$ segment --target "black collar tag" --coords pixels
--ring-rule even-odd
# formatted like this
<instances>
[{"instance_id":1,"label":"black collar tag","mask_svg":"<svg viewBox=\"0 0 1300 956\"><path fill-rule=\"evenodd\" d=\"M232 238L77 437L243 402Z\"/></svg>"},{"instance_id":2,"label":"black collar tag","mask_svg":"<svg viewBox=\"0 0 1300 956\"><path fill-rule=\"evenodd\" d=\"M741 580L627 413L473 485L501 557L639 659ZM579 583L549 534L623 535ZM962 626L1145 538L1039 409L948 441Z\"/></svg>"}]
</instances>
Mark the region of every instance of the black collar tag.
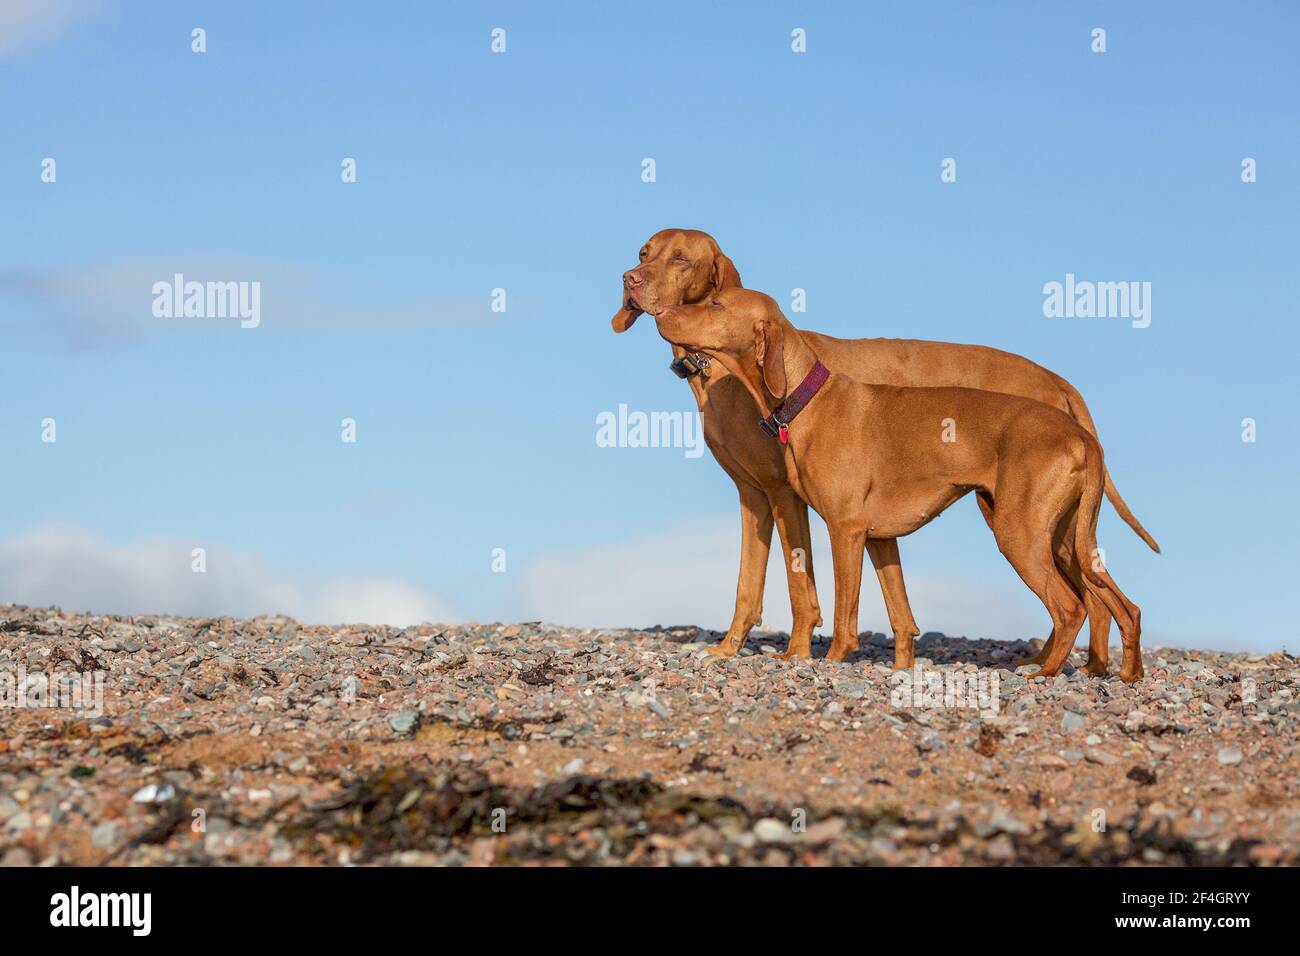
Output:
<instances>
[{"instance_id":1,"label":"black collar tag","mask_svg":"<svg viewBox=\"0 0 1300 956\"><path fill-rule=\"evenodd\" d=\"M701 374L707 376L710 363L709 359L698 353L688 353L680 358L674 360L669 367L679 378L689 379Z\"/></svg>"}]
</instances>

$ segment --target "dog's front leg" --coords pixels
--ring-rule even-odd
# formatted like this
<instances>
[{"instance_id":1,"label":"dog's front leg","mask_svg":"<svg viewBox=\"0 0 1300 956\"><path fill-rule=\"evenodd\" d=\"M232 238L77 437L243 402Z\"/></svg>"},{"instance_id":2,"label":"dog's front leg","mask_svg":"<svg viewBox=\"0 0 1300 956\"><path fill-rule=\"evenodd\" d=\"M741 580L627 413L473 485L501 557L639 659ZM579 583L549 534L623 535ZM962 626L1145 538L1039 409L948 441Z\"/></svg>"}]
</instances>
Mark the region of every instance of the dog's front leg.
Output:
<instances>
[{"instance_id":1,"label":"dog's front leg","mask_svg":"<svg viewBox=\"0 0 1300 956\"><path fill-rule=\"evenodd\" d=\"M778 656L784 659L811 655L811 639L813 630L821 624L821 615L812 566L810 526L807 507L790 486L773 493L770 498L784 554L792 611L792 627L787 650Z\"/></svg>"},{"instance_id":2,"label":"dog's front leg","mask_svg":"<svg viewBox=\"0 0 1300 956\"><path fill-rule=\"evenodd\" d=\"M858 608L866 535L865 530L849 529L837 524L829 527L831 541L835 583L834 635L831 647L827 655L828 660L841 661L858 649Z\"/></svg>"},{"instance_id":3,"label":"dog's front leg","mask_svg":"<svg viewBox=\"0 0 1300 956\"><path fill-rule=\"evenodd\" d=\"M709 653L718 656L733 656L743 646L752 627L761 621L766 570L769 556L773 522L772 509L766 494L759 488L744 482L736 481L741 507L742 548L733 619L724 640L708 649Z\"/></svg>"},{"instance_id":4,"label":"dog's front leg","mask_svg":"<svg viewBox=\"0 0 1300 956\"><path fill-rule=\"evenodd\" d=\"M896 538L877 539L867 538L866 547L877 574L894 638L895 652L894 670L905 670L913 667L914 659L913 640L920 632L913 618L901 568L901 561Z\"/></svg>"}]
</instances>

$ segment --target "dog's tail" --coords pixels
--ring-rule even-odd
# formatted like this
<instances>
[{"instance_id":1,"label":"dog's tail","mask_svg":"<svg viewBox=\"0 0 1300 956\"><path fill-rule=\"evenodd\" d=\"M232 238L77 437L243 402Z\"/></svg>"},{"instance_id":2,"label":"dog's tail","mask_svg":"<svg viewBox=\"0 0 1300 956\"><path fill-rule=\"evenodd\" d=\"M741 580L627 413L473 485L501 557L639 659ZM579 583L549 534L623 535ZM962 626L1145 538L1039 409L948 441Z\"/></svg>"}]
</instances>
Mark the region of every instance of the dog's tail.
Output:
<instances>
[{"instance_id":1,"label":"dog's tail","mask_svg":"<svg viewBox=\"0 0 1300 956\"><path fill-rule=\"evenodd\" d=\"M1146 530L1131 511L1113 483L1108 470L1103 462L1102 467L1105 495L1120 516L1149 547L1158 554L1161 550L1157 542ZM1070 413L1074 418L1092 437L1097 438L1097 431L1088 409L1081 395L1068 381L1058 376L1058 381L1067 398Z\"/></svg>"}]
</instances>

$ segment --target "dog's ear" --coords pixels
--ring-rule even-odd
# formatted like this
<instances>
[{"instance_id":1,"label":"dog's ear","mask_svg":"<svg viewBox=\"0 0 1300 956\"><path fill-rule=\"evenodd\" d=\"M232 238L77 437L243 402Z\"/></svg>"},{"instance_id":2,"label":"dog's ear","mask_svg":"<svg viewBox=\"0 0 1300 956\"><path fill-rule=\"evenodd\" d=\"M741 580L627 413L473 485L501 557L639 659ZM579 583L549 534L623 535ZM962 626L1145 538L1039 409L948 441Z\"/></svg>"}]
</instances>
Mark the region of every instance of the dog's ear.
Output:
<instances>
[{"instance_id":1,"label":"dog's ear","mask_svg":"<svg viewBox=\"0 0 1300 956\"><path fill-rule=\"evenodd\" d=\"M784 336L782 327L777 323L764 319L760 319L754 323L755 346L757 362L761 370L764 384L772 395L778 399L783 399L786 394L787 384L784 363Z\"/></svg>"},{"instance_id":2,"label":"dog's ear","mask_svg":"<svg viewBox=\"0 0 1300 956\"><path fill-rule=\"evenodd\" d=\"M625 307L616 312L611 321L611 325L615 333L621 333L627 330L636 320L642 313L642 311Z\"/></svg>"},{"instance_id":3,"label":"dog's ear","mask_svg":"<svg viewBox=\"0 0 1300 956\"><path fill-rule=\"evenodd\" d=\"M711 280L713 292L729 288L738 288L742 287L741 279L735 266L731 259L722 252L715 242Z\"/></svg>"}]
</instances>

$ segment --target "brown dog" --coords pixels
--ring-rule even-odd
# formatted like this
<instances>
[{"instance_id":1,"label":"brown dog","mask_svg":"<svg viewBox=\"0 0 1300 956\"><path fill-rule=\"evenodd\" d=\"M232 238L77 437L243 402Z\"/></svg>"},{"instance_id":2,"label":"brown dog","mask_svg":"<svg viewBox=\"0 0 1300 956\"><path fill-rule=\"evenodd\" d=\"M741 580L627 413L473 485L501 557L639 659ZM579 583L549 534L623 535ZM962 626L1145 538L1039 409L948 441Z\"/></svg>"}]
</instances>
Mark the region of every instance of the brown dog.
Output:
<instances>
[{"instance_id":1,"label":"brown dog","mask_svg":"<svg viewBox=\"0 0 1300 956\"><path fill-rule=\"evenodd\" d=\"M700 410L707 444L737 486L742 509L742 554L733 621L715 653L735 654L761 616L764 580L774 517L784 550L794 619L788 655L810 653L812 631L821 621L812 568L807 508L790 486L779 450L752 424L760 415L750 393L718 363L701 366L681 348L673 347L675 364L685 372ZM1063 410L1094 436L1096 431L1082 397L1066 380L1018 356L990 348L908 340L872 339L845 340L804 332L828 367L864 382L899 385L945 385L981 388L1035 399ZM667 229L653 235L640 250L640 264L624 274L624 303L611 322L616 333L625 331L643 311L702 302L719 290L742 286L737 269L709 234L693 230ZM919 633L908 604L895 541L869 541L867 547L880 580L894 636L896 667L911 667L913 635ZM1089 596L1091 646L1088 668L1091 673L1106 673L1109 612ZM1106 491L1117 511L1154 550L1160 550L1126 506L1107 476ZM993 525L992 505L980 496L979 503L986 520ZM1052 649L1046 645L1033 662L1042 664Z\"/></svg>"},{"instance_id":2,"label":"brown dog","mask_svg":"<svg viewBox=\"0 0 1300 956\"><path fill-rule=\"evenodd\" d=\"M1069 416L1042 403L1010 395L965 388L911 388L865 384L827 370L805 338L789 323L771 297L751 290L726 289L703 304L664 308L655 313L659 333L672 344L716 359L741 380L763 411L769 441L781 449L791 485L828 523L835 571L834 639L827 659L841 660L858 647L858 610L863 550L869 538L894 539L917 530L973 489L992 505L992 528L1000 550L1050 613L1053 645L1040 673L1058 673L1085 618L1084 595L1102 603L1118 622L1124 643L1120 678L1129 683L1141 677L1140 613L1096 560L1095 530L1105 479L1101 444Z\"/></svg>"}]
</instances>

